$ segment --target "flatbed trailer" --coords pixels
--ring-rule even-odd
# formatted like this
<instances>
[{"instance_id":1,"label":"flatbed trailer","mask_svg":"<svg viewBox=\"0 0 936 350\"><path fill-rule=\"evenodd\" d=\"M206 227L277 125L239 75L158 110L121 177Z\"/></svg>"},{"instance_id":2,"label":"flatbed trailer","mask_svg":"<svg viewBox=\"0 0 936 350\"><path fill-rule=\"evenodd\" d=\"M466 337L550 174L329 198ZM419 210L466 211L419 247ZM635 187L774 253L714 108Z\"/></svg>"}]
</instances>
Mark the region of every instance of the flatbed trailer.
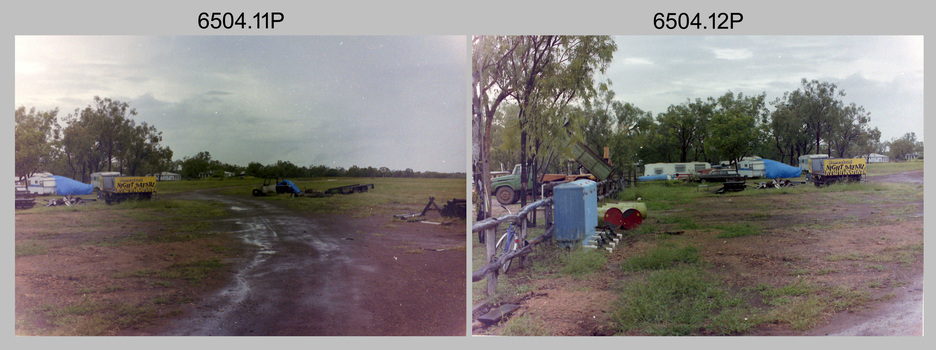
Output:
<instances>
[{"instance_id":1,"label":"flatbed trailer","mask_svg":"<svg viewBox=\"0 0 936 350\"><path fill-rule=\"evenodd\" d=\"M357 184L353 184L355 185L350 185L331 188L325 191L325 193L330 194L351 194L359 192L366 192L370 189L374 189L374 184L363 184L365 185Z\"/></svg>"},{"instance_id":2,"label":"flatbed trailer","mask_svg":"<svg viewBox=\"0 0 936 350\"><path fill-rule=\"evenodd\" d=\"M15 209L27 209L31 208L35 206L35 194L30 192L24 187L17 187L15 190Z\"/></svg>"}]
</instances>

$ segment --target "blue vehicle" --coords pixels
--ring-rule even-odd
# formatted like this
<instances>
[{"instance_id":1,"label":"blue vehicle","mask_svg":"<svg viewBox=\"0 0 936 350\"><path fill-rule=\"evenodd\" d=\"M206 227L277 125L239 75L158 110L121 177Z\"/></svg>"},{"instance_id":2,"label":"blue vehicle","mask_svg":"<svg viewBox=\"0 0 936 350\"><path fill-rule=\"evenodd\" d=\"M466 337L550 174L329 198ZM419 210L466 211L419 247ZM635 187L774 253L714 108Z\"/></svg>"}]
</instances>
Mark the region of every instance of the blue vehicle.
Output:
<instances>
[{"instance_id":1,"label":"blue vehicle","mask_svg":"<svg viewBox=\"0 0 936 350\"><path fill-rule=\"evenodd\" d=\"M496 259L499 260L503 256L522 248L522 243L516 228L517 225L511 222L509 225L507 230L496 243L495 254ZM512 259L505 261L501 267L502 272L506 273L511 265ZM500 206L508 212L508 216L512 214L508 208L503 205Z\"/></svg>"}]
</instances>

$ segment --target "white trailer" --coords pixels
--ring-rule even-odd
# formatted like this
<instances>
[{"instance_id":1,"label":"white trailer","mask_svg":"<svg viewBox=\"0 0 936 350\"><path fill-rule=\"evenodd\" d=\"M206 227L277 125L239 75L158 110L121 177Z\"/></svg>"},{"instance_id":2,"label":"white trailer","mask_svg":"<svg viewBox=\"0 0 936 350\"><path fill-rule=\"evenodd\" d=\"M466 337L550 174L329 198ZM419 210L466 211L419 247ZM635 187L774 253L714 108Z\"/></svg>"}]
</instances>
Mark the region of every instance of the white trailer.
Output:
<instances>
[{"instance_id":1,"label":"white trailer","mask_svg":"<svg viewBox=\"0 0 936 350\"><path fill-rule=\"evenodd\" d=\"M758 178L766 176L766 167L762 159L758 157L745 157L740 161L738 163L738 176L744 176L750 178Z\"/></svg>"},{"instance_id":2,"label":"white trailer","mask_svg":"<svg viewBox=\"0 0 936 350\"><path fill-rule=\"evenodd\" d=\"M41 195L56 195L56 182L54 177L49 173L38 173L40 174L35 174L31 177L27 179L27 191L34 194Z\"/></svg>"},{"instance_id":3,"label":"white trailer","mask_svg":"<svg viewBox=\"0 0 936 350\"><path fill-rule=\"evenodd\" d=\"M645 172L644 176L648 176L666 174L664 175L674 176L678 174L696 174L699 170L710 169L712 164L705 162L687 162L685 163L654 163L645 165Z\"/></svg>"}]
</instances>

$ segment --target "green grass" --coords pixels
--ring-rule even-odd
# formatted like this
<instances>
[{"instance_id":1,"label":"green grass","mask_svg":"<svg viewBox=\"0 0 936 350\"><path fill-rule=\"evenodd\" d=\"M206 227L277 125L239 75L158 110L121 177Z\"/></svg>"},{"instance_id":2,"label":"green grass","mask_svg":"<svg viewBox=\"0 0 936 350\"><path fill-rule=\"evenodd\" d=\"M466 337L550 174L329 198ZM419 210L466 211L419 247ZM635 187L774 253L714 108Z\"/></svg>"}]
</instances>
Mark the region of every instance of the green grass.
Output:
<instances>
[{"instance_id":1,"label":"green grass","mask_svg":"<svg viewBox=\"0 0 936 350\"><path fill-rule=\"evenodd\" d=\"M648 211L665 210L672 209L674 205L691 203L706 193L696 190L696 184L687 184L677 181L668 181L666 182L658 182L642 183L634 187L618 193L617 198L622 201L636 201L639 197L646 205Z\"/></svg>"},{"instance_id":2,"label":"green grass","mask_svg":"<svg viewBox=\"0 0 936 350\"><path fill-rule=\"evenodd\" d=\"M722 286L721 281L698 268L692 267L681 267L651 272L647 277L645 282L628 283L611 311L611 317L618 331L623 333L634 332L640 334L670 336L677 335L715 334L722 335L743 333L755 325L754 315L742 297L728 293Z\"/></svg>"},{"instance_id":3,"label":"green grass","mask_svg":"<svg viewBox=\"0 0 936 350\"><path fill-rule=\"evenodd\" d=\"M36 313L43 315L47 321L49 329L22 329L26 327L21 323L17 325L17 333L25 335L82 336L103 336L114 335L116 330L147 322L159 316L158 310L151 305L105 301L94 301L84 300L66 306L44 305L37 309Z\"/></svg>"},{"instance_id":4,"label":"green grass","mask_svg":"<svg viewBox=\"0 0 936 350\"><path fill-rule=\"evenodd\" d=\"M626 271L652 270L670 268L682 264L697 264L701 259L699 249L691 245L682 245L668 241L664 241L659 243L656 247L650 249L642 254L629 258L621 264L621 268Z\"/></svg>"},{"instance_id":5,"label":"green grass","mask_svg":"<svg viewBox=\"0 0 936 350\"><path fill-rule=\"evenodd\" d=\"M867 163L867 170L868 176L885 175L924 169L924 160L912 160L914 161L879 163Z\"/></svg>"},{"instance_id":6,"label":"green grass","mask_svg":"<svg viewBox=\"0 0 936 350\"><path fill-rule=\"evenodd\" d=\"M35 243L22 243L15 245L15 256L16 258L35 255L39 255L46 254L49 250L43 245Z\"/></svg>"},{"instance_id":7,"label":"green grass","mask_svg":"<svg viewBox=\"0 0 936 350\"><path fill-rule=\"evenodd\" d=\"M506 336L548 336L552 335L543 325L541 320L536 317L529 314L525 314L508 319L505 324L504 329L501 335Z\"/></svg>"},{"instance_id":8,"label":"green grass","mask_svg":"<svg viewBox=\"0 0 936 350\"><path fill-rule=\"evenodd\" d=\"M562 257L562 273L578 277L584 276L592 273L600 271L607 262L608 258L604 252L594 249L588 249L580 248L572 251Z\"/></svg>"},{"instance_id":9,"label":"green grass","mask_svg":"<svg viewBox=\"0 0 936 350\"><path fill-rule=\"evenodd\" d=\"M113 274L113 278L157 278L161 280L151 282L155 285L165 286L173 282L165 280L177 279L185 281L191 285L197 285L201 283L213 273L228 265L215 258L214 258L205 260L194 260L182 263L175 263L163 269L156 270L152 269L141 269L129 271L121 271Z\"/></svg>"},{"instance_id":10,"label":"green grass","mask_svg":"<svg viewBox=\"0 0 936 350\"><path fill-rule=\"evenodd\" d=\"M826 308L825 304L818 296L803 296L794 298L783 304L775 307L770 310L765 317L766 321L771 322L784 323L788 324L795 330L801 331L810 329L820 321Z\"/></svg>"}]
</instances>

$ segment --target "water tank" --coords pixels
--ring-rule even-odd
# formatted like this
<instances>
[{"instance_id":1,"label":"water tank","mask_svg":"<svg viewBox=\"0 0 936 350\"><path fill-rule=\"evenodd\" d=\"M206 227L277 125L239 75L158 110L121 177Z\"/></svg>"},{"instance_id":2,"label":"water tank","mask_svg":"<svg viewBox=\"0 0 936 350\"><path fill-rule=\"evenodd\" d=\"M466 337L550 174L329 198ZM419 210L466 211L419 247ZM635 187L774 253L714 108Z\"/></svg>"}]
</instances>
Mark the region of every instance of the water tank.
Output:
<instances>
[{"instance_id":1,"label":"water tank","mask_svg":"<svg viewBox=\"0 0 936 350\"><path fill-rule=\"evenodd\" d=\"M597 223L597 183L590 180L579 180L556 186L553 191L555 228L553 239L561 246L566 247L581 243L594 234Z\"/></svg>"}]
</instances>

